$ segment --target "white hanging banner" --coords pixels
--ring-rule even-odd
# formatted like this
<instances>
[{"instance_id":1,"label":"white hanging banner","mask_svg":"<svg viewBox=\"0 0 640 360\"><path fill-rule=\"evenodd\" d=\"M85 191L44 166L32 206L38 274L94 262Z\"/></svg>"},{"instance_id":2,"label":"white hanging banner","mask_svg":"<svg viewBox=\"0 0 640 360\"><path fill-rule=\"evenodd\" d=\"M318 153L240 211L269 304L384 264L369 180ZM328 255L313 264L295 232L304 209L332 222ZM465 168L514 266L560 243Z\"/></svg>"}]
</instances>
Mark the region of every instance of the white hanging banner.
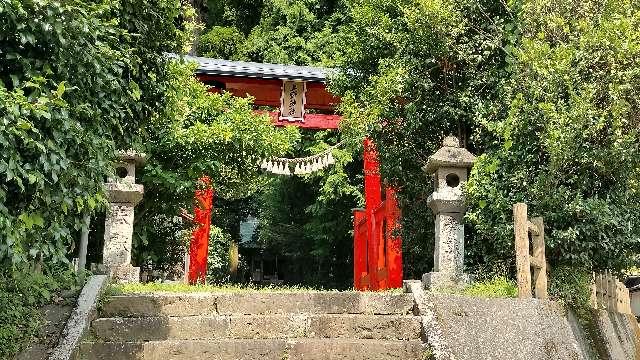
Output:
<instances>
[{"instance_id":1,"label":"white hanging banner","mask_svg":"<svg viewBox=\"0 0 640 360\"><path fill-rule=\"evenodd\" d=\"M297 81L283 80L283 83L281 97L281 106L279 120L284 120L293 122L296 121L304 121L306 97L305 95L306 91L306 82Z\"/></svg>"}]
</instances>

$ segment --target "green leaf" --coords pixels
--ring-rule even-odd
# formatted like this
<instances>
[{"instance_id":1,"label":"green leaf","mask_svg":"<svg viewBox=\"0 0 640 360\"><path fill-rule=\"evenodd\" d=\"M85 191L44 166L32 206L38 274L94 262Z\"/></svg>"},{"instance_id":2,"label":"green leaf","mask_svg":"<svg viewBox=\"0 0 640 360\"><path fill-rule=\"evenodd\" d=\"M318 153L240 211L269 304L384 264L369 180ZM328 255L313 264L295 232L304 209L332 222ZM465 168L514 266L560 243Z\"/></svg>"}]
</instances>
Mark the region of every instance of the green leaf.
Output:
<instances>
[{"instance_id":1,"label":"green leaf","mask_svg":"<svg viewBox=\"0 0 640 360\"><path fill-rule=\"evenodd\" d=\"M57 97L62 97L66 89L65 82L66 81L63 81L58 84L58 86L56 92Z\"/></svg>"}]
</instances>

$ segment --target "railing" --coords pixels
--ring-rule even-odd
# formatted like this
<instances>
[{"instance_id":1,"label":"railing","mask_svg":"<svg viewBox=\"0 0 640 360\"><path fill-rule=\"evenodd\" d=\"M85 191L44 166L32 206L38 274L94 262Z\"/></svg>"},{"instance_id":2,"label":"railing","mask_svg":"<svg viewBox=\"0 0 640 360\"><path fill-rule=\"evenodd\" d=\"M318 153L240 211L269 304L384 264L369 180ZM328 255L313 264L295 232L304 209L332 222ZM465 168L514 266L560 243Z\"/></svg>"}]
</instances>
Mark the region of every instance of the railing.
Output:
<instances>
[{"instance_id":1,"label":"railing","mask_svg":"<svg viewBox=\"0 0 640 360\"><path fill-rule=\"evenodd\" d=\"M358 290L379 290L402 287L402 258L401 239L397 232L399 226L400 212L392 189L387 189L385 199L380 205L367 214L365 210L359 209L354 210L354 288Z\"/></svg>"},{"instance_id":2,"label":"railing","mask_svg":"<svg viewBox=\"0 0 640 360\"><path fill-rule=\"evenodd\" d=\"M533 268L533 278L535 297L539 299L548 299L547 274L547 268L545 252L544 229L544 222L542 217L538 217L529 219L527 213L527 205L523 203L518 203L513 206L516 260L518 291L518 298L532 298L532 283L531 268ZM531 236L531 246L532 250L530 254L530 234Z\"/></svg>"},{"instance_id":3,"label":"railing","mask_svg":"<svg viewBox=\"0 0 640 360\"><path fill-rule=\"evenodd\" d=\"M616 277L612 275L610 271L605 271L605 274L599 274L593 273L591 292L591 304L594 309L604 309L626 314L632 314L630 303L630 298L629 291L623 283L618 281Z\"/></svg>"}]
</instances>

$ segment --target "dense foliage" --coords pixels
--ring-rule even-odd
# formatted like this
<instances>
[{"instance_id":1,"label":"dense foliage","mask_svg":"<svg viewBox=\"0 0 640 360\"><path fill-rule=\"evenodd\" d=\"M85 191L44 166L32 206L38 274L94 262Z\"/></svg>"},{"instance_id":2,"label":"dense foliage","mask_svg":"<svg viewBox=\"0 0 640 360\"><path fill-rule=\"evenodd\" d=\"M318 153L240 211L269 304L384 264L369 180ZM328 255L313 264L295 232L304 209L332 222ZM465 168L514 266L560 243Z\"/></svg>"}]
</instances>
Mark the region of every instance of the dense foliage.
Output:
<instances>
[{"instance_id":1,"label":"dense foliage","mask_svg":"<svg viewBox=\"0 0 640 360\"><path fill-rule=\"evenodd\" d=\"M201 9L205 22L210 29L199 40L198 48L202 55L228 59L299 65L320 64L330 65L334 63L334 56L339 50L335 35L339 27L345 20L345 5L343 0L271 0L257 1L237 0L233 1L219 0L209 0L204 3Z\"/></svg>"},{"instance_id":2,"label":"dense foliage","mask_svg":"<svg viewBox=\"0 0 640 360\"><path fill-rule=\"evenodd\" d=\"M431 254L431 249L420 244L433 244L432 221L423 199L432 189L420 168L448 133L460 136L464 145L482 156L474 169L468 190L470 210L466 246L469 265L487 270L508 269L513 265L511 205L519 200L529 203L532 215L545 216L549 260L555 265L562 263L585 267L622 269L636 262L640 237L638 233L638 172L640 168L638 124L637 4L627 1L587 1L552 4L544 1L514 1L509 3L474 1L350 1L352 22L343 27L343 66L347 71L332 84L343 97L342 109L348 117L343 130L355 134L368 132L379 145L385 178L398 184L404 201L405 259L425 271L431 264L414 260L412 252Z\"/></svg>"},{"instance_id":3,"label":"dense foliage","mask_svg":"<svg viewBox=\"0 0 640 360\"><path fill-rule=\"evenodd\" d=\"M129 146L138 136L138 130L161 101L164 66L162 51L178 51L184 39L182 31L177 25L182 12L178 1L151 1L147 4L131 1L4 1L0 2L0 49L0 116L0 201L0 260L3 265L17 266L34 260L65 261L65 256L72 248L82 213L100 207L103 201L101 186L104 177L111 172L111 160L116 146Z\"/></svg>"},{"instance_id":4,"label":"dense foliage","mask_svg":"<svg viewBox=\"0 0 640 360\"><path fill-rule=\"evenodd\" d=\"M545 220L547 255L555 265L569 265L585 269L624 269L637 263L640 250L640 209L637 205L640 198L640 106L638 98L640 91L640 6L637 2L622 0L584 1L553 4L537 1L525 1L517 13L517 33L523 33L509 55L511 77L505 89L507 113L505 117L482 120L478 126L493 138L474 170L469 189L471 209L469 217L477 232L469 250L473 256L488 261L513 259L511 207L514 202L528 202L531 216L543 216Z\"/></svg>"},{"instance_id":5,"label":"dense foliage","mask_svg":"<svg viewBox=\"0 0 640 360\"><path fill-rule=\"evenodd\" d=\"M191 30L184 25L185 13L178 0L138 1L131 0L105 1L19 1L1 0L0 5L0 164L0 331L0 358L10 358L35 335L41 323L38 307L52 300L55 291L70 288L75 282L71 273L57 271L73 252L83 214L98 211L104 204L102 186L105 176L111 174L114 149L132 147L141 138L140 129L162 104L165 82L165 51L181 51Z\"/></svg>"},{"instance_id":6,"label":"dense foliage","mask_svg":"<svg viewBox=\"0 0 640 360\"><path fill-rule=\"evenodd\" d=\"M223 284L229 282L231 279L230 269L231 263L231 253L230 253L233 242L230 234L215 226L212 226L210 230L207 264L207 271L206 278L207 284Z\"/></svg>"},{"instance_id":7,"label":"dense foliage","mask_svg":"<svg viewBox=\"0 0 640 360\"><path fill-rule=\"evenodd\" d=\"M340 34L340 62L344 72L331 83L332 89L344 97L341 108L346 117L341 130L349 137L358 139L368 133L378 145L384 179L399 187L404 225L403 241L406 277L419 277L432 267L433 235L432 211L426 206L426 198L432 190L431 182L421 169L428 157L440 147L444 136L451 134L461 137L464 143L474 151L474 141L468 136L477 120L492 110L493 103L499 99L500 85L506 75L504 53L507 10L502 3L493 1L398 1L360 0L348 2L352 21L344 26Z\"/></svg>"}]
</instances>

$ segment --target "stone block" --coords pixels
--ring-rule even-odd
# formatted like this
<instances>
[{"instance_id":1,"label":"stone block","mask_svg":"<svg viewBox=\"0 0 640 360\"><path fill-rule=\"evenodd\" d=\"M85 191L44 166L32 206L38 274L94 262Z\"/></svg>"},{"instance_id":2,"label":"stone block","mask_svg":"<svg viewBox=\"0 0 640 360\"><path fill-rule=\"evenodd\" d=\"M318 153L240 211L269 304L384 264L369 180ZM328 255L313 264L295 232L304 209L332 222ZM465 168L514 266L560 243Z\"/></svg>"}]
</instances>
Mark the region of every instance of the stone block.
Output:
<instances>
[{"instance_id":1,"label":"stone block","mask_svg":"<svg viewBox=\"0 0 640 360\"><path fill-rule=\"evenodd\" d=\"M218 314L217 309L216 296L208 293L195 293L193 294L137 294L118 296L113 296L104 303L101 310L101 316L106 317L136 317L163 316L185 316L208 315L214 315Z\"/></svg>"},{"instance_id":2,"label":"stone block","mask_svg":"<svg viewBox=\"0 0 640 360\"><path fill-rule=\"evenodd\" d=\"M150 317L128 318L101 318L93 321L92 326L93 333L95 337L104 341L145 341L168 340L194 340L227 338L230 333L230 317L214 316L190 316L188 317Z\"/></svg>"},{"instance_id":3,"label":"stone block","mask_svg":"<svg viewBox=\"0 0 640 360\"><path fill-rule=\"evenodd\" d=\"M424 348L419 340L414 341L367 340L355 339L305 339L292 343L286 359L323 360L336 360L340 359L349 360L389 360L393 359L414 360L418 360L425 359L424 354Z\"/></svg>"},{"instance_id":4,"label":"stone block","mask_svg":"<svg viewBox=\"0 0 640 360\"><path fill-rule=\"evenodd\" d=\"M182 340L139 342L97 342L84 344L82 350L86 359L99 360L189 360L203 359L228 360L282 360L288 343L283 340L238 340L226 339L217 341L207 340Z\"/></svg>"},{"instance_id":5,"label":"stone block","mask_svg":"<svg viewBox=\"0 0 640 360\"><path fill-rule=\"evenodd\" d=\"M438 289L460 289L465 287L469 282L469 276L466 274L458 274L450 272L431 272L423 275L422 282L425 289L437 290Z\"/></svg>"},{"instance_id":6,"label":"stone block","mask_svg":"<svg viewBox=\"0 0 640 360\"><path fill-rule=\"evenodd\" d=\"M347 315L325 315L313 316L309 318L309 337L330 338L384 339L385 340L402 340L419 339L421 335L421 324L419 318L411 315L365 315L349 314Z\"/></svg>"}]
</instances>

